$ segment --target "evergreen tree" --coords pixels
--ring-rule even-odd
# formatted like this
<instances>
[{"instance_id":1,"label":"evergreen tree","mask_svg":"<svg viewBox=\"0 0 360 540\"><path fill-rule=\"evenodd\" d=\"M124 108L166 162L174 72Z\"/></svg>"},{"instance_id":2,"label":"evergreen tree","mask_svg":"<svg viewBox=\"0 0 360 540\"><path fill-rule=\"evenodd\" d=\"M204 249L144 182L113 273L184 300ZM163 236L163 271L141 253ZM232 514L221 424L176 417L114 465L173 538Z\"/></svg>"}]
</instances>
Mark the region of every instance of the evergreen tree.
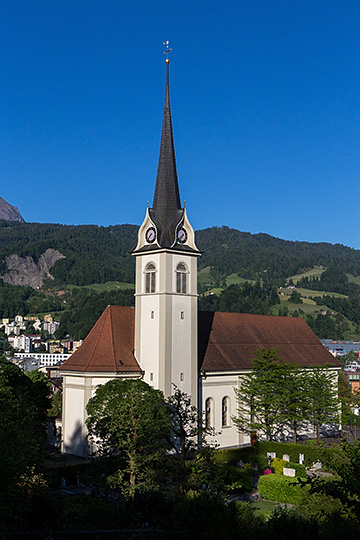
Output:
<instances>
[{"instance_id":1,"label":"evergreen tree","mask_svg":"<svg viewBox=\"0 0 360 540\"><path fill-rule=\"evenodd\" d=\"M337 394L337 381L338 375L326 367L315 367L308 371L307 376L308 417L309 421L313 422L316 430L317 442L320 443L320 433L321 425L325 423L338 423L339 419L339 402Z\"/></svg>"},{"instance_id":2,"label":"evergreen tree","mask_svg":"<svg viewBox=\"0 0 360 540\"><path fill-rule=\"evenodd\" d=\"M232 418L239 431L249 433L256 431L265 434L266 440L273 440L276 431L281 431L284 423L284 415L283 406L285 398L284 393L284 381L288 368L279 356L278 348L273 349L263 349L255 351L255 356L252 361L253 367L250 373L241 377L239 383L239 387L235 389L238 403L237 416Z\"/></svg>"}]
</instances>

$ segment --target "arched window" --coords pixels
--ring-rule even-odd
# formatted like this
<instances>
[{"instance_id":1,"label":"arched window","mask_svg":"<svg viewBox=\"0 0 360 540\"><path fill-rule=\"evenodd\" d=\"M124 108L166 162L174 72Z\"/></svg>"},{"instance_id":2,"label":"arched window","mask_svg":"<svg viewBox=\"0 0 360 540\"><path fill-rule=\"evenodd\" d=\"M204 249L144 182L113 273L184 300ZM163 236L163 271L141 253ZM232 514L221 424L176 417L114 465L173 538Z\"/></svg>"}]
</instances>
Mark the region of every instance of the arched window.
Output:
<instances>
[{"instance_id":1,"label":"arched window","mask_svg":"<svg viewBox=\"0 0 360 540\"><path fill-rule=\"evenodd\" d=\"M179 263L176 268L176 292L179 293L186 293L187 279L187 271L186 267L184 263Z\"/></svg>"},{"instance_id":2,"label":"arched window","mask_svg":"<svg viewBox=\"0 0 360 540\"><path fill-rule=\"evenodd\" d=\"M222 427L225 427L230 426L230 401L229 397L224 397L222 400Z\"/></svg>"},{"instance_id":3,"label":"arched window","mask_svg":"<svg viewBox=\"0 0 360 540\"><path fill-rule=\"evenodd\" d=\"M213 428L214 426L214 402L212 398L207 398L205 402L205 422L206 428Z\"/></svg>"},{"instance_id":4,"label":"arched window","mask_svg":"<svg viewBox=\"0 0 360 540\"><path fill-rule=\"evenodd\" d=\"M155 286L156 268L154 264L152 263L148 263L145 269L145 292L148 293L154 293L155 291Z\"/></svg>"}]
</instances>

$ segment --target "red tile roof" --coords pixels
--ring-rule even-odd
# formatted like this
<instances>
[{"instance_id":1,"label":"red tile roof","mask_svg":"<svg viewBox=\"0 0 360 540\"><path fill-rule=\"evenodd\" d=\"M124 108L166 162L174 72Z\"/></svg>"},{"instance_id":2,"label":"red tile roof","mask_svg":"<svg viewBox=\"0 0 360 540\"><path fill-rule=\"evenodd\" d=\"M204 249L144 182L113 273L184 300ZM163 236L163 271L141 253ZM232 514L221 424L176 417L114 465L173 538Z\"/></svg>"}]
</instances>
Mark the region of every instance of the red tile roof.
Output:
<instances>
[{"instance_id":1,"label":"red tile roof","mask_svg":"<svg viewBox=\"0 0 360 540\"><path fill-rule=\"evenodd\" d=\"M279 355L285 362L296 363L304 367L319 365L329 365L338 366L342 365L322 344L303 319L299 318L216 312L199 312L198 348L199 352L198 364L202 370L213 371L252 369L251 360L256 349L279 347ZM92 329L79 349L61 366L60 370L94 372L129 372L140 373L141 369L133 354L135 309L130 307L108 306Z\"/></svg>"},{"instance_id":2,"label":"red tile roof","mask_svg":"<svg viewBox=\"0 0 360 540\"><path fill-rule=\"evenodd\" d=\"M199 312L199 330L198 334L199 362L200 369L210 371L251 369L255 349L279 347L279 355L286 363L295 363L303 367L319 366L326 365L338 366L342 365L322 344L302 318L284 317L233 313L211 312Z\"/></svg>"},{"instance_id":3,"label":"red tile roof","mask_svg":"<svg viewBox=\"0 0 360 540\"><path fill-rule=\"evenodd\" d=\"M134 318L135 312L134 308L117 306L108 306L96 323L88 335L79 349L61 366L60 370L73 371L100 372L142 372L133 354L134 342Z\"/></svg>"}]
</instances>

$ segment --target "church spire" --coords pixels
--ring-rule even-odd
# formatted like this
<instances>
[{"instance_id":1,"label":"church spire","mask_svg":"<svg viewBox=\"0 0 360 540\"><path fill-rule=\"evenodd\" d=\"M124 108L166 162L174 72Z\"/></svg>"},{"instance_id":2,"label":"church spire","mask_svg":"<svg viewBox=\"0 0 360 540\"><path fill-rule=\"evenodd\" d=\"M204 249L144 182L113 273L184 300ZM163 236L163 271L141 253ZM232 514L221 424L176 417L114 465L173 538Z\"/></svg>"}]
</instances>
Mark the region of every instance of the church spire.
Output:
<instances>
[{"instance_id":1,"label":"church spire","mask_svg":"<svg viewBox=\"0 0 360 540\"><path fill-rule=\"evenodd\" d=\"M194 230L189 222L185 208L181 206L174 145L169 92L169 62L168 55L171 50L168 41L164 43L166 47L166 79L165 98L158 165L153 203L152 207L147 206L146 215L144 220L138 231L138 241L133 254L155 251L160 249L191 252L196 255L200 254L195 242Z\"/></svg>"},{"instance_id":2,"label":"church spire","mask_svg":"<svg viewBox=\"0 0 360 540\"><path fill-rule=\"evenodd\" d=\"M162 130L158 166L154 196L153 206L150 210L151 219L155 222L158 230L158 241L161 247L168 247L172 246L175 240L175 236L176 228L183 216L183 211L181 207L178 181L175 154L173 135L169 91L169 62L168 54L171 50L168 46L169 42L164 43L167 48L165 52L167 56L166 61L166 86Z\"/></svg>"}]
</instances>

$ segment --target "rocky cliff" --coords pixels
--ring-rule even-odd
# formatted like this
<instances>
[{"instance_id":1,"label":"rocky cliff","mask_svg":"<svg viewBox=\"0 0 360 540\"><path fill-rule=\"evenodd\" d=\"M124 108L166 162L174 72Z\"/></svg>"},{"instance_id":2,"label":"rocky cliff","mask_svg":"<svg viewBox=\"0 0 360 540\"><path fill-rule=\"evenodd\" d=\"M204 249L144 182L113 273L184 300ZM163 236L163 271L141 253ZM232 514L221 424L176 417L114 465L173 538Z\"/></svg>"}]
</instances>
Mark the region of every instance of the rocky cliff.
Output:
<instances>
[{"instance_id":1,"label":"rocky cliff","mask_svg":"<svg viewBox=\"0 0 360 540\"><path fill-rule=\"evenodd\" d=\"M4 262L6 270L3 276L1 276L4 282L15 285L30 286L34 288L38 288L42 286L45 278L54 279L49 270L50 270L57 260L66 257L55 249L49 248L40 256L37 264L31 256L21 257L15 254L5 257Z\"/></svg>"},{"instance_id":2,"label":"rocky cliff","mask_svg":"<svg viewBox=\"0 0 360 540\"><path fill-rule=\"evenodd\" d=\"M21 215L17 207L13 206L8 203L2 198L0 196L0 219L12 221L16 221L25 222L25 221Z\"/></svg>"}]
</instances>

